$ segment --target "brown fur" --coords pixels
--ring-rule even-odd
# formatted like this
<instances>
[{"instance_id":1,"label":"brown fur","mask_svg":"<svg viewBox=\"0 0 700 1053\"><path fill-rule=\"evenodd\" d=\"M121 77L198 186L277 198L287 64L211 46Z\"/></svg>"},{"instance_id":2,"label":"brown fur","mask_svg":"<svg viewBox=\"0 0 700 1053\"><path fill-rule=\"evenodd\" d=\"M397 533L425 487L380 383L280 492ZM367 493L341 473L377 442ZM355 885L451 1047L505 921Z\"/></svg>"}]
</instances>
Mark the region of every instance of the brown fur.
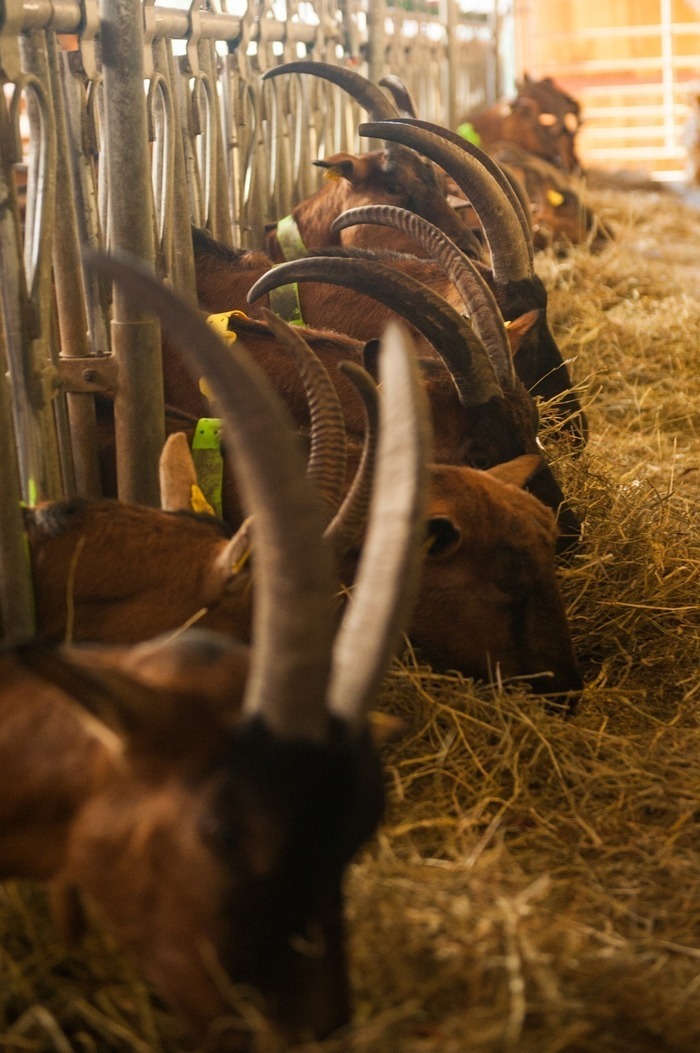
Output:
<instances>
[{"instance_id":1,"label":"brown fur","mask_svg":"<svg viewBox=\"0 0 700 1053\"><path fill-rule=\"evenodd\" d=\"M403 207L422 216L445 232L469 255L478 254L478 247L465 233L459 219L447 203L443 186L439 183L433 166L423 160L413 151L393 146L387 149L359 155L340 153L316 163L329 170L330 175L320 189L291 210L307 250L319 250L331 246L349 245L373 249L382 248L422 255L422 251L414 240L397 231L371 225L362 225L336 233L331 232L331 223L340 214L350 208L371 204L389 204ZM267 234L267 251L274 262L282 262L285 258L273 227Z\"/></svg>"},{"instance_id":2,"label":"brown fur","mask_svg":"<svg viewBox=\"0 0 700 1053\"><path fill-rule=\"evenodd\" d=\"M351 740L335 724L325 747L276 741L259 721L241 721L239 715L246 670L245 655L213 635L188 634L174 641L154 641L134 650L48 652L35 643L0 657L0 763L9 780L0 800L0 874L51 881L51 901L66 936L78 937L82 922L78 889L132 953L143 972L197 1038L204 1040L214 1019L226 1013L226 1027L214 1030L216 1050L249 1050L245 1024L236 1021L218 976L257 987L267 999L267 1008L289 1039L325 1035L347 1020L349 1011L343 940L341 876L350 858L379 822L382 795L378 763L368 740ZM309 958L295 950L296 943L316 933L318 952Z\"/></svg>"},{"instance_id":3,"label":"brown fur","mask_svg":"<svg viewBox=\"0 0 700 1053\"><path fill-rule=\"evenodd\" d=\"M539 464L539 457L530 455L486 473L463 467L433 465L426 518L428 535L436 523L459 536L443 552L433 540L424 566L410 637L432 662L478 677L488 677L498 665L506 677L552 671L554 678L536 682L540 690L578 690L580 684L563 607L557 591L554 558L557 531L553 515L537 499L521 490ZM72 640L134 642L180 626L205 606L208 612L196 623L249 640L251 587L247 573L232 579L224 559L227 543L214 522L106 501L41 506L27 517L34 572L40 637L52 640L63 640L71 611ZM522 631L516 632L510 620L511 586L503 566L517 567L517 599L523 613ZM353 557L344 566L348 582L354 577Z\"/></svg>"},{"instance_id":4,"label":"brown fur","mask_svg":"<svg viewBox=\"0 0 700 1053\"><path fill-rule=\"evenodd\" d=\"M488 151L499 163L506 164L515 172L525 186L530 204L534 246L540 249L553 245L564 247L589 242L592 251L599 251L615 237L611 228L584 203L575 189L561 172L549 163L512 144L496 144Z\"/></svg>"}]
</instances>

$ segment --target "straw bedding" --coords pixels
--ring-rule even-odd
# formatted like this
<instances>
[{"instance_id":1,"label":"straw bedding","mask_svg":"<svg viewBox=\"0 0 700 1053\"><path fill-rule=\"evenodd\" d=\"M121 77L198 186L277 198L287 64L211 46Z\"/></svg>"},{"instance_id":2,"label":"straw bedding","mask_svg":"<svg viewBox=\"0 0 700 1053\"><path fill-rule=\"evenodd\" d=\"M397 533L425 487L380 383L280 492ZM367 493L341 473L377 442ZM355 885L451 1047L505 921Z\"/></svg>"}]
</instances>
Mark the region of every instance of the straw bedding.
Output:
<instances>
[{"instance_id":1,"label":"straw bedding","mask_svg":"<svg viewBox=\"0 0 700 1053\"><path fill-rule=\"evenodd\" d=\"M700 262L700 215L669 192L597 188L588 199L616 228L619 240L596 257L579 248L563 259L543 255L537 265L550 290L552 325L581 387L591 426L590 448L579 459L547 440L563 484L585 519L585 544L560 573L587 688L575 716L547 713L521 684L476 685L459 677L434 674L409 653L392 670L381 706L403 719L404 733L384 750L389 803L383 830L351 870L348 883L355 1026L351 1038L303 1047L307 1051L439 1053L696 1053L700 1046L700 555L698 507L700 492ZM0 1051L180 1051L185 1047L177 1028L106 934L95 929L77 953L56 942L40 890L12 883L0 887ZM279 1048L261 1023L258 1049Z\"/></svg>"}]
</instances>

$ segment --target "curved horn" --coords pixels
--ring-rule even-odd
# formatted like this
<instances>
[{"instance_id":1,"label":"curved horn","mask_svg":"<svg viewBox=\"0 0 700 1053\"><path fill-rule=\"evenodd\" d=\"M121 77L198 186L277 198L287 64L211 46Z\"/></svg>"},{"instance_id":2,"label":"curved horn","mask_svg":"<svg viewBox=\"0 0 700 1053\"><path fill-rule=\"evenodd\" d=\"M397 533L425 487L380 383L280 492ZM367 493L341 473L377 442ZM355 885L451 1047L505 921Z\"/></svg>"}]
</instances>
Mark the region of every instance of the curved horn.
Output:
<instances>
[{"instance_id":1,"label":"curved horn","mask_svg":"<svg viewBox=\"0 0 700 1053\"><path fill-rule=\"evenodd\" d=\"M314 281L348 287L378 300L399 314L418 329L433 346L452 376L461 402L465 405L481 405L502 394L497 377L486 350L467 320L460 315L443 299L424 284L409 276L370 259L314 256L278 265L259 279L248 292L248 301L252 302L278 285L297 281Z\"/></svg>"},{"instance_id":2,"label":"curved horn","mask_svg":"<svg viewBox=\"0 0 700 1053\"><path fill-rule=\"evenodd\" d=\"M317 487L331 515L335 513L340 503L346 475L346 438L343 414L338 394L325 368L318 357L305 340L298 329L283 320L266 308L262 308L261 313L266 323L289 353L300 375L308 399L310 422L310 449L306 475Z\"/></svg>"},{"instance_id":3,"label":"curved horn","mask_svg":"<svg viewBox=\"0 0 700 1053\"><path fill-rule=\"evenodd\" d=\"M515 374L506 331L501 313L493 294L472 261L441 230L411 211L393 205L369 205L346 210L331 223L331 230L338 231L353 224L372 223L389 226L409 235L419 242L431 258L443 268L459 293L476 332L488 352L501 385L509 390L515 385Z\"/></svg>"},{"instance_id":4,"label":"curved horn","mask_svg":"<svg viewBox=\"0 0 700 1053\"><path fill-rule=\"evenodd\" d=\"M363 725L367 707L381 679L404 626L418 581L430 452L430 433L426 400L419 379L415 353L410 339L400 326L391 322L384 333L379 365L381 387L379 444L375 477L374 498L353 592L337 635L329 693L329 708L357 729Z\"/></svg>"},{"instance_id":5,"label":"curved horn","mask_svg":"<svg viewBox=\"0 0 700 1053\"><path fill-rule=\"evenodd\" d=\"M381 89L356 71L328 63L316 61L299 60L286 63L267 70L262 77L262 81L281 75L291 73L308 73L325 79L339 86L360 104L374 121L387 120L398 117L397 109L381 90Z\"/></svg>"},{"instance_id":6,"label":"curved horn","mask_svg":"<svg viewBox=\"0 0 700 1053\"><path fill-rule=\"evenodd\" d=\"M207 325L200 313L174 296L141 264L131 259L92 252L85 254L86 267L114 281L146 309L155 312L197 374L205 373L224 414L225 442L229 442L246 511L255 515L257 553L252 662L243 704L244 716L259 715L279 737L322 741L327 735L328 714L325 702L333 637L335 584L330 547L322 538L323 522L319 500L305 477L304 460L286 411L259 370L238 344L234 355Z\"/></svg>"},{"instance_id":7,"label":"curved horn","mask_svg":"<svg viewBox=\"0 0 700 1053\"><path fill-rule=\"evenodd\" d=\"M532 244L527 221L507 180L498 167L491 164L500 173L498 177L488 170L482 159L483 152L457 135L428 122L401 119L389 122L383 121L360 125L359 132L362 136L382 137L411 147L432 160L452 176L471 202L483 228L491 256L494 276L499 283L530 279L533 273Z\"/></svg>"},{"instance_id":8,"label":"curved horn","mask_svg":"<svg viewBox=\"0 0 700 1053\"><path fill-rule=\"evenodd\" d=\"M377 385L366 369L354 362L347 361L339 364L340 371L354 384L364 403L366 425L360 461L352 483L345 498L332 521L326 529L326 537L330 540L337 555L343 555L357 540L365 524L370 504L377 450L379 419L379 407Z\"/></svg>"},{"instance_id":9,"label":"curved horn","mask_svg":"<svg viewBox=\"0 0 700 1053\"><path fill-rule=\"evenodd\" d=\"M418 117L417 107L413 98L409 90L403 81L397 76L393 74L388 74L379 80L379 85L386 88L390 93L399 112L400 116L405 116L414 118Z\"/></svg>"}]
</instances>

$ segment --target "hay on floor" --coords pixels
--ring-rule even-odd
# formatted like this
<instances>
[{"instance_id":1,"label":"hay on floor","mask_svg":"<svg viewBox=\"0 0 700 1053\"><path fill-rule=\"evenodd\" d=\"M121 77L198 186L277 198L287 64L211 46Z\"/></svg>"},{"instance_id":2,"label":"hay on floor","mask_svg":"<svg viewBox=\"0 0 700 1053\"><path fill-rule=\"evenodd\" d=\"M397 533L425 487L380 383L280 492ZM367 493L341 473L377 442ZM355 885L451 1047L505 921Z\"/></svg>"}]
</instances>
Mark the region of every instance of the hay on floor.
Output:
<instances>
[{"instance_id":1,"label":"hay on floor","mask_svg":"<svg viewBox=\"0 0 700 1053\"><path fill-rule=\"evenodd\" d=\"M696 1053L700 1047L700 553L698 514L700 476L698 335L700 331L700 216L667 191L600 189L589 194L592 205L615 227L619 239L596 257L576 248L564 259L544 254L537 264L550 290L552 325L584 394L591 430L590 448L578 459L547 437L556 469L585 522L585 544L560 573L587 688L574 717L546 713L522 684L486 686L432 672L409 653L387 680L381 705L404 721L404 734L384 749L389 805L382 832L353 867L347 884L356 1021L350 1038L305 1046L306 1052L504 1053ZM176 1027L105 934L93 930L84 949L70 953L54 938L40 891L10 882L1 890L0 1048L8 1053L110 1050L175 1053L186 1048ZM275 1039L261 1029L258 1049L277 1050Z\"/></svg>"}]
</instances>

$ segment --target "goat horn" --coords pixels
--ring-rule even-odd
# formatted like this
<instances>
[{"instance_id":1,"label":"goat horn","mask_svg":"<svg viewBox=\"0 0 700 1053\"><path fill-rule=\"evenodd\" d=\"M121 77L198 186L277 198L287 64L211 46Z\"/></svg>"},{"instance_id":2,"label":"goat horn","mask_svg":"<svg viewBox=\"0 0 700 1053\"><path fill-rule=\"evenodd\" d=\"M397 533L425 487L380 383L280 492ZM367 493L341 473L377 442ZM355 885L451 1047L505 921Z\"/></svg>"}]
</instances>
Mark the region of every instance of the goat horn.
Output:
<instances>
[{"instance_id":1,"label":"goat horn","mask_svg":"<svg viewBox=\"0 0 700 1053\"><path fill-rule=\"evenodd\" d=\"M360 104L374 121L389 120L398 116L398 112L395 106L377 86L356 71L328 63L316 61L299 60L286 63L266 70L261 80L267 80L280 75L291 73L308 73L323 78L339 86Z\"/></svg>"},{"instance_id":2,"label":"goat horn","mask_svg":"<svg viewBox=\"0 0 700 1053\"><path fill-rule=\"evenodd\" d=\"M337 635L329 691L329 705L331 712L347 720L356 730L363 726L368 702L373 697L405 625L419 576L430 453L430 436L427 401L419 379L417 361L411 340L401 326L391 322L383 335L379 367L381 389L379 441L373 501L354 588Z\"/></svg>"},{"instance_id":3,"label":"goat horn","mask_svg":"<svg viewBox=\"0 0 700 1053\"><path fill-rule=\"evenodd\" d=\"M361 457L355 476L346 496L333 520L326 529L326 535L332 543L337 556L342 556L358 539L366 522L370 503L376 460L379 420L377 385L366 369L354 362L349 361L339 363L339 369L354 385L363 400L366 423Z\"/></svg>"},{"instance_id":4,"label":"goat horn","mask_svg":"<svg viewBox=\"0 0 700 1053\"><path fill-rule=\"evenodd\" d=\"M476 147L447 130L427 122L405 119L360 124L359 133L364 136L382 137L411 147L436 163L452 176L471 202L482 226L491 256L494 277L500 283L530 279L533 271L531 240L525 216L519 217L519 205L513 205L517 200L502 172L500 178L509 187L507 192L499 180L487 169L481 159L482 150L476 157Z\"/></svg>"},{"instance_id":5,"label":"goat horn","mask_svg":"<svg viewBox=\"0 0 700 1053\"><path fill-rule=\"evenodd\" d=\"M517 188L497 161L477 145L465 139L457 133L440 125L425 121L411 120L412 124L435 134L456 146L464 153L480 164L495 181L508 199L522 229L529 259L530 273L534 274L534 251L528 201L522 187Z\"/></svg>"},{"instance_id":6,"label":"goat horn","mask_svg":"<svg viewBox=\"0 0 700 1053\"><path fill-rule=\"evenodd\" d=\"M414 118L418 117L417 109L413 98L408 88L402 80L397 76L393 74L387 74L379 80L379 85L386 88L390 93L401 116L405 116Z\"/></svg>"},{"instance_id":7,"label":"goat horn","mask_svg":"<svg viewBox=\"0 0 700 1053\"><path fill-rule=\"evenodd\" d=\"M456 312L446 301L421 282L390 267L384 266L372 259L314 256L281 264L264 274L248 292L248 301L252 302L278 285L297 281L313 281L344 286L379 300L417 328L433 346L451 374L462 405L481 405L503 394L486 350L467 320Z\"/></svg>"},{"instance_id":8,"label":"goat horn","mask_svg":"<svg viewBox=\"0 0 700 1053\"><path fill-rule=\"evenodd\" d=\"M331 225L332 231L338 231L352 225L363 223L373 223L396 228L414 238L445 271L459 293L476 332L488 352L502 387L511 390L515 384L515 374L507 336L501 313L493 294L470 258L465 255L446 234L422 217L406 209L390 205L368 205L347 210L335 219Z\"/></svg>"},{"instance_id":9,"label":"goat horn","mask_svg":"<svg viewBox=\"0 0 700 1053\"><path fill-rule=\"evenodd\" d=\"M338 394L322 362L304 339L299 329L292 326L266 308L262 308L261 313L266 323L291 356L302 380L308 401L310 421L310 449L307 468L307 476L317 487L331 515L335 514L340 503L345 481L346 467L346 436L343 414Z\"/></svg>"},{"instance_id":10,"label":"goat horn","mask_svg":"<svg viewBox=\"0 0 700 1053\"><path fill-rule=\"evenodd\" d=\"M242 711L248 717L260 716L280 738L325 740L328 724L326 700L333 637L335 580L330 547L322 538L323 520L319 499L305 478L304 460L285 407L273 393L262 373L238 344L234 356L207 325L199 312L171 294L142 264L123 255L111 256L91 251L85 253L86 267L117 283L137 301L157 315L198 375L204 373L223 411L225 441L229 443L246 511L255 515L256 542L258 547L251 664Z\"/></svg>"}]
</instances>

